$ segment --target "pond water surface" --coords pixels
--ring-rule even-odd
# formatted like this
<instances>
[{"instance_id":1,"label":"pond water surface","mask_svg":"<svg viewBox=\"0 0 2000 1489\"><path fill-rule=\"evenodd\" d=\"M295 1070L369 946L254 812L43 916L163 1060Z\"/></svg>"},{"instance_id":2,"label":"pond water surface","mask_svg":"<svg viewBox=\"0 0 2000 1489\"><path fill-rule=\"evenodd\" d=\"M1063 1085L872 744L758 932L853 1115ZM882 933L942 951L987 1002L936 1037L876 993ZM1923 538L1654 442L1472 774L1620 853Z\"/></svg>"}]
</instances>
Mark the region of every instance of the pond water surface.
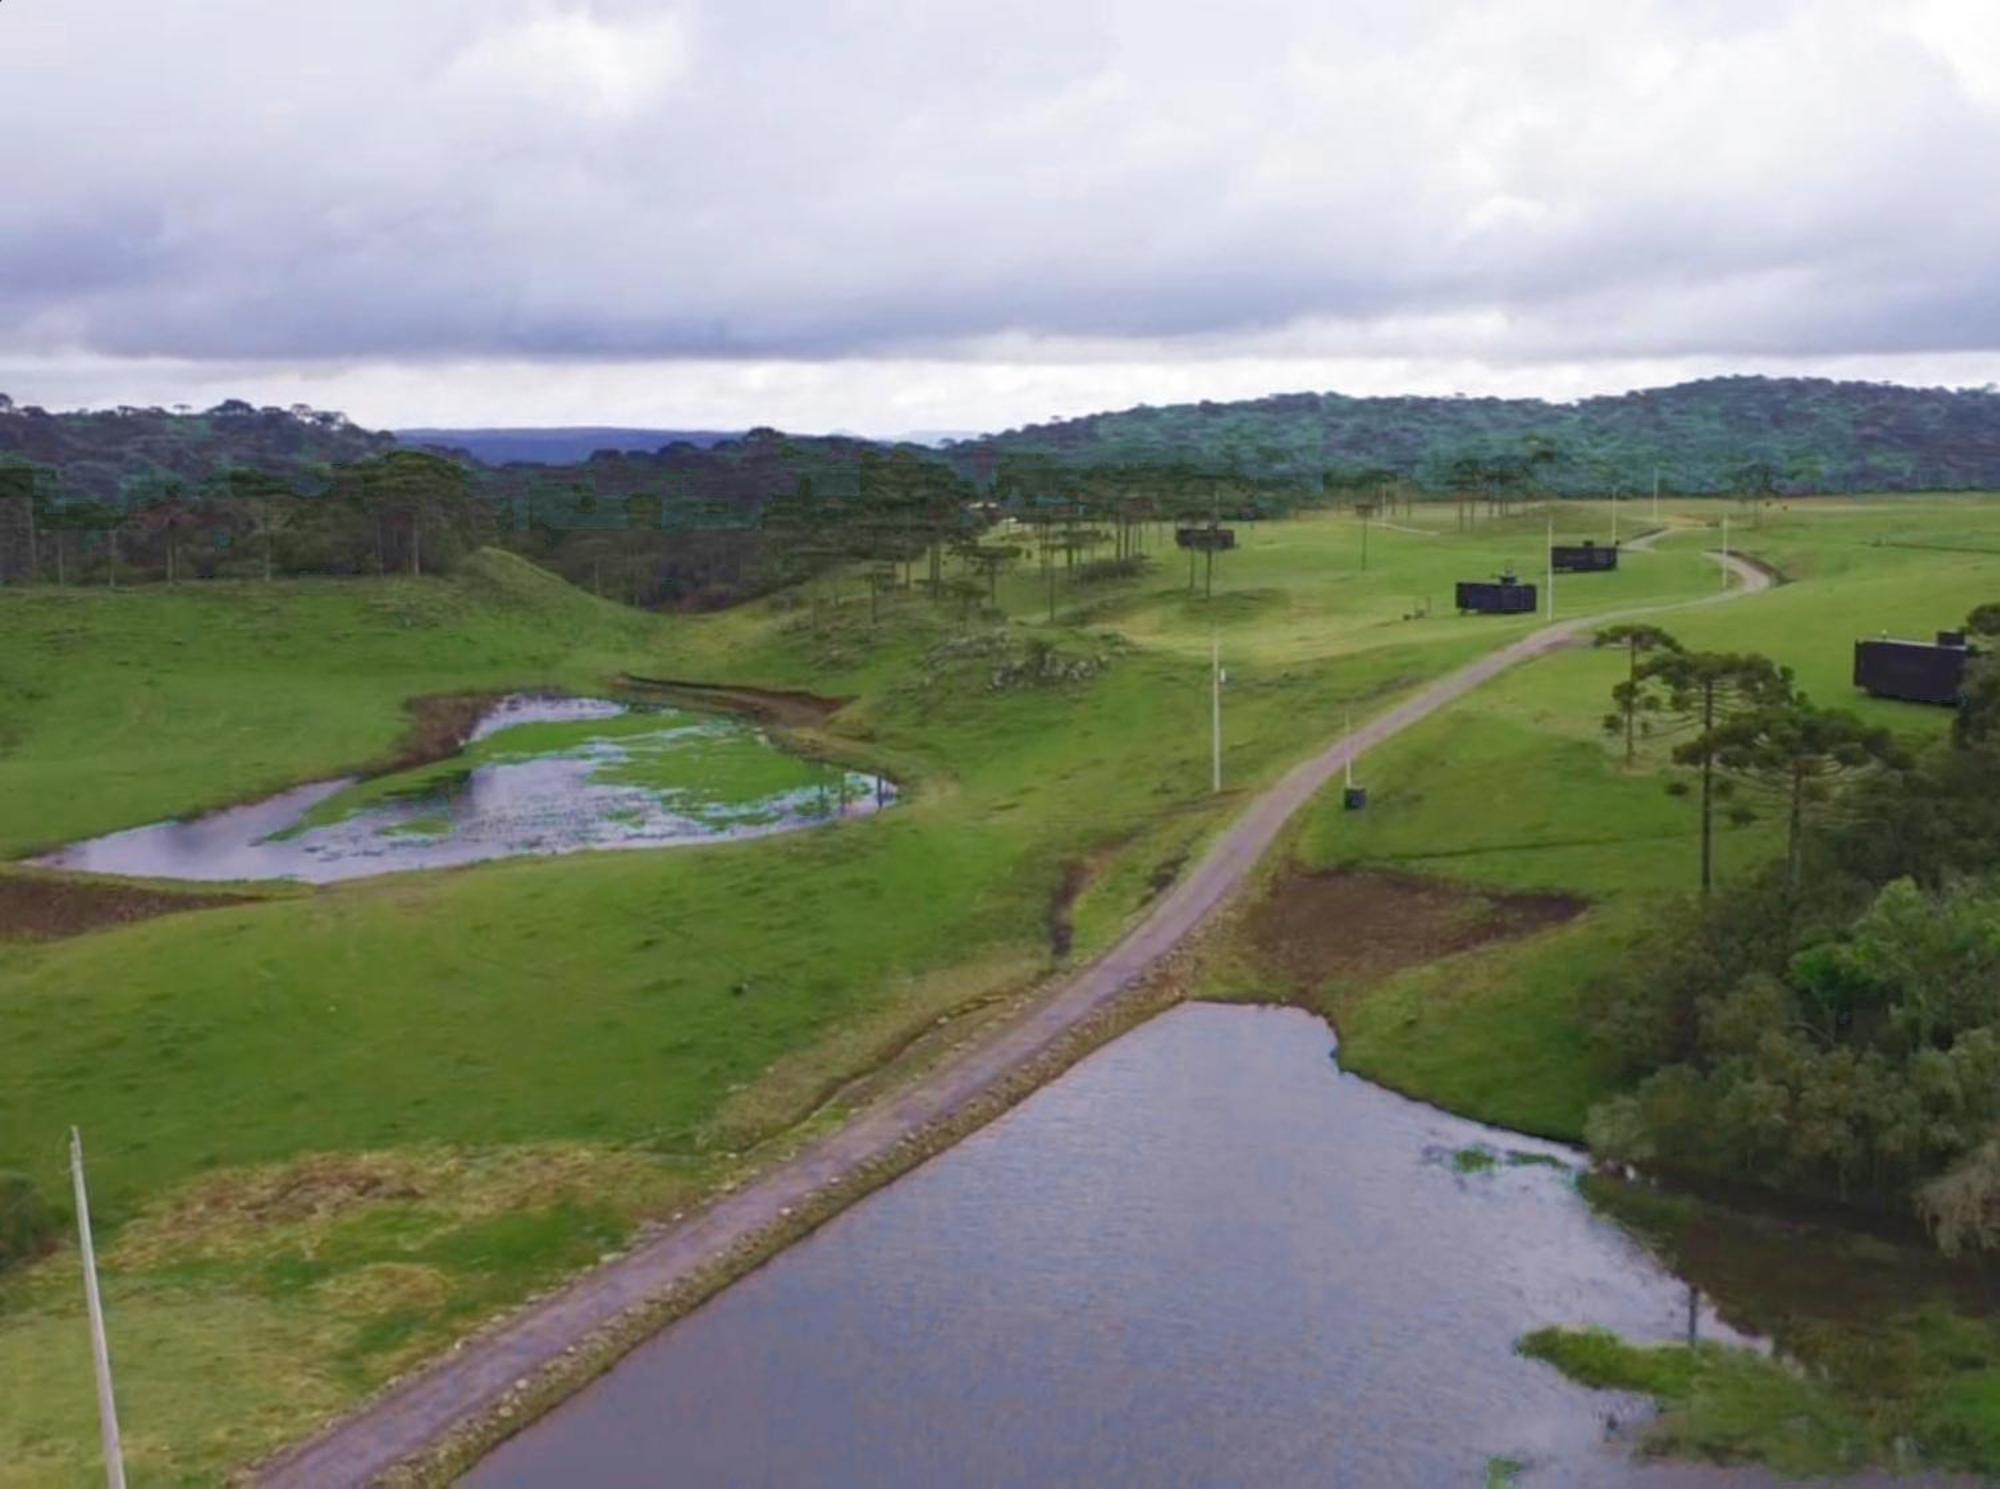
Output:
<instances>
[{"instance_id":1,"label":"pond water surface","mask_svg":"<svg viewBox=\"0 0 2000 1489\"><path fill-rule=\"evenodd\" d=\"M476 1489L635 1486L1239 1485L1468 1486L1507 1482L1501 1460L1517 1462L1521 1486L1767 1485L1766 1474L1634 1462L1627 1440L1650 1409L1630 1398L1587 1391L1513 1352L1520 1336L1544 1324L1602 1324L1636 1340L1681 1340L1693 1323L1702 1336L1744 1342L1622 1229L1595 1214L1575 1192L1573 1151L1461 1120L1341 1072L1326 1025L1298 1011L1193 1004L1169 1012L1108 1046L991 1126L861 1203L646 1344L605 1377L495 1452L467 1480ZM1482 1147L1495 1161L1469 1173L1460 1154Z\"/></svg>"},{"instance_id":2,"label":"pond water surface","mask_svg":"<svg viewBox=\"0 0 2000 1489\"><path fill-rule=\"evenodd\" d=\"M441 762L379 778L318 783L188 821L155 824L72 845L36 861L46 867L154 878L212 881L283 878L320 882L512 857L617 848L654 848L781 833L875 812L896 797L888 780L783 751L761 730L740 719L598 699L518 697L504 699L477 723L461 753Z\"/></svg>"}]
</instances>

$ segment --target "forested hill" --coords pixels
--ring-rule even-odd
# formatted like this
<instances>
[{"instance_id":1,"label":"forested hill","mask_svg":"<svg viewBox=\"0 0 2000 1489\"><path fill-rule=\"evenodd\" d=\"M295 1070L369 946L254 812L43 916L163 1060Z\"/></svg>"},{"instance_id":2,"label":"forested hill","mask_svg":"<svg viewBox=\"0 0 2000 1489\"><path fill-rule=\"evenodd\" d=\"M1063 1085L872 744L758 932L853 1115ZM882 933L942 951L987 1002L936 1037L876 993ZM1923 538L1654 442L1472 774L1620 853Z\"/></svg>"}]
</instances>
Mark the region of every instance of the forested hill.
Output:
<instances>
[{"instance_id":1,"label":"forested hill","mask_svg":"<svg viewBox=\"0 0 2000 1489\"><path fill-rule=\"evenodd\" d=\"M1565 404L1537 400L1459 397L1349 397L1333 393L1298 393L1240 402L1138 408L1037 425L948 446L952 461L971 474L1005 456L1049 456L1067 464L1145 466L1182 464L1209 471L1313 481L1380 470L1438 489L1463 483L1469 468L1538 453L1538 479L1556 489L1576 492L1650 489L1656 464L1666 489L1694 493L1737 490L1753 470L1779 490L1802 491L2000 488L2000 391L1909 388L1890 384L1743 376L1710 379Z\"/></svg>"},{"instance_id":2,"label":"forested hill","mask_svg":"<svg viewBox=\"0 0 2000 1489\"><path fill-rule=\"evenodd\" d=\"M362 430L340 414L303 408L260 408L233 399L201 412L141 408L53 413L0 396L0 464L27 462L58 472L66 499L125 506L177 487L192 489L229 468L264 471L301 488L315 481L327 467L362 460L395 448L394 436Z\"/></svg>"}]
</instances>

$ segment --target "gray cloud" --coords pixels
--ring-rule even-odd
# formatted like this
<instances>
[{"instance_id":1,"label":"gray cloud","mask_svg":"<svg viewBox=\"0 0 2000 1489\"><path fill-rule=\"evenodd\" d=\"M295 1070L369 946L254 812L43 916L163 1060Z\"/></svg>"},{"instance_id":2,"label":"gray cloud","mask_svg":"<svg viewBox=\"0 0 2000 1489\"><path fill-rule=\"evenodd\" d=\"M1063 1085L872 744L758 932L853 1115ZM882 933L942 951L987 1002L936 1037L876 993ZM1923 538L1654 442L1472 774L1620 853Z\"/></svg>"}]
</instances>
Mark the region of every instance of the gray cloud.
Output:
<instances>
[{"instance_id":1,"label":"gray cloud","mask_svg":"<svg viewBox=\"0 0 2000 1489\"><path fill-rule=\"evenodd\" d=\"M980 361L996 342L1083 343L1125 358L1248 355L1480 358L1507 363L1603 358L1988 351L2000 348L2000 302L1988 261L2000 223L2000 22L1977 0L1507 0L1185 3L1127 0L933 6L913 0L692 0L678 5L548 0L358 0L308 10L256 0L75 0L0 8L0 357L15 365L94 358L240 363L893 358Z\"/></svg>"}]
</instances>

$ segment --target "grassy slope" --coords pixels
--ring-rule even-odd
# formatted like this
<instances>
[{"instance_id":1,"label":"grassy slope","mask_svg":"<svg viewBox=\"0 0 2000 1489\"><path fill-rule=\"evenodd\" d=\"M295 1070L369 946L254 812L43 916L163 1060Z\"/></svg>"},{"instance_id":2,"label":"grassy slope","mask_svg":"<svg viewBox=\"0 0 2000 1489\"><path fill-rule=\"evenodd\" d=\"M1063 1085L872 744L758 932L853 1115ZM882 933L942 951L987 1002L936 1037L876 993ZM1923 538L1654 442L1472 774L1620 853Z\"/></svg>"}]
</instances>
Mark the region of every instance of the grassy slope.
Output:
<instances>
[{"instance_id":1,"label":"grassy slope","mask_svg":"<svg viewBox=\"0 0 2000 1489\"><path fill-rule=\"evenodd\" d=\"M1604 1093L1604 1076L1591 1063L1576 1012L1576 993L1596 969L1617 958L1659 897L1691 889L1698 858L1692 801L1664 794L1662 751L1649 750L1631 772L1599 726L1624 665L1621 654L1578 650L1516 672L1395 742L1362 770L1376 798L1361 817L1320 802L1300 835L1300 854L1309 864L1385 863L1482 885L1584 892L1599 903L1582 921L1541 937L1415 972L1333 1004L1349 1066L1477 1117L1553 1135L1575 1136L1589 1104ZM1768 515L1761 530L1734 525L1733 545L1776 564L1796 582L1734 604L1660 618L1690 647L1761 650L1794 668L1809 695L1920 737L1949 723L1944 711L1871 700L1850 687L1851 641L1878 632L1925 637L2000 592L2000 504L1910 499L1884 503L1804 503ZM1761 862L1777 848L1775 829L1759 824L1722 832L1717 859L1722 876ZM1713 544L1720 534L1708 527L1664 540L1657 556ZM1685 509L1705 523L1717 517L1713 504Z\"/></svg>"},{"instance_id":2,"label":"grassy slope","mask_svg":"<svg viewBox=\"0 0 2000 1489\"><path fill-rule=\"evenodd\" d=\"M1185 595L1178 566L1108 590L1063 587L1059 623L1045 627L1037 575L1003 580L1002 606L1071 655L1109 655L1110 670L1091 682L995 691L992 659L925 660L959 623L915 598L893 601L876 629L854 590L824 614L766 604L719 617L658 623L601 605L498 558L451 582L194 586L121 595L0 595L10 692L23 700L0 757L0 843L15 850L228 800L379 757L395 745L409 695L543 683L590 687L618 669L802 687L858 698L820 746L892 769L915 789L883 817L772 842L507 863L354 885L43 946L0 946L0 1160L58 1190L60 1134L75 1121L90 1135L136 1460L157 1477L203 1477L266 1446L624 1235L634 1220L719 1180L733 1153L798 1121L826 1091L949 1012L1025 980L1046 962L1048 897L1076 859L1098 870L1076 911L1079 954L1104 944L1230 809L1207 797L1207 649L1213 625L1231 662L1226 774L1241 789L1265 780L1357 713L1532 624L1402 618L1417 595L1534 555L1540 523L1520 521L1470 537L1373 533L1364 577L1352 522L1322 519L1247 532L1213 606ZM75 1334L76 1291L60 1260L15 1277L0 1294L0 1378L36 1382L1 1405L0 1483L88 1478L87 1359L52 1342ZM245 1168L313 1154L373 1154L404 1177L329 1191L325 1209L359 1231L330 1249L278 1227L242 1197ZM489 1177L462 1194L423 1176L461 1152L500 1172L550 1147L579 1156L525 1198ZM1706 566L1688 554L1607 582L1607 603L1666 596L1701 583ZM130 1241L203 1186L218 1186L211 1222L134 1251ZM191 1392L220 1360L241 1390Z\"/></svg>"},{"instance_id":3,"label":"grassy slope","mask_svg":"<svg viewBox=\"0 0 2000 1489\"><path fill-rule=\"evenodd\" d=\"M493 551L476 558L455 580L285 581L269 586L231 583L106 592L44 590L0 596L0 696L9 702L0 718L0 857L230 802L354 767L390 753L409 727L404 702L424 694L595 682L643 652L655 627L649 618L600 603L510 556Z\"/></svg>"}]
</instances>

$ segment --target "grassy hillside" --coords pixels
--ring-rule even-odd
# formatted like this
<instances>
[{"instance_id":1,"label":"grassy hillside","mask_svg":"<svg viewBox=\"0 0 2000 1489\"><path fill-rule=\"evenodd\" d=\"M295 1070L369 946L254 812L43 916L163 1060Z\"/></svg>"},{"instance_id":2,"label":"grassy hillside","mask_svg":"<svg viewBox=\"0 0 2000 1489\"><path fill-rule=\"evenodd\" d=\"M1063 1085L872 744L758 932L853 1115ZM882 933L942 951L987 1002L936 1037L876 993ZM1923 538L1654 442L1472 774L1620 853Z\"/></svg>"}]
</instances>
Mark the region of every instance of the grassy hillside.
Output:
<instances>
[{"instance_id":1,"label":"grassy hillside","mask_svg":"<svg viewBox=\"0 0 2000 1489\"><path fill-rule=\"evenodd\" d=\"M601 682L645 654L656 630L652 619L593 599L511 555L487 550L453 579L197 584L124 591L29 589L0 593L0 696L10 701L0 720L0 857L269 793L283 786L341 772L394 755L413 728L409 702L425 696L532 686L581 687Z\"/></svg>"},{"instance_id":2,"label":"grassy hillside","mask_svg":"<svg viewBox=\"0 0 2000 1489\"><path fill-rule=\"evenodd\" d=\"M616 671L805 688L854 699L812 747L890 770L910 789L903 805L872 819L765 842L508 863L361 882L35 945L0 943L0 1161L58 1195L62 1133L79 1122L90 1142L134 1461L151 1476L201 1479L269 1448L519 1297L621 1242L636 1222L698 1195L926 1030L969 1030L1050 965L1057 925L1072 920L1076 956L1101 947L1155 895L1247 792L1357 717L1532 624L1407 616L1457 577L1535 560L1541 524L1522 520L1466 534L1374 531L1365 575L1355 523L1325 518L1258 529L1219 568L1215 601L1189 596L1178 555L1139 580L1060 585L1053 625L1040 575L1007 576L995 616L889 595L878 618L852 580L712 617L661 622L604 606L499 557L450 580L189 586L118 595L0 594L0 624L36 640L7 656L24 700L0 763L0 832L13 850L221 802L375 759L397 747L407 697L543 683L588 689ZM0 1403L0 1485L88 1478L88 1357L58 1342L80 1338L72 1263L64 1257L0 1277L0 1378L35 1383ZM1600 582L1590 602L1610 607L1707 592L1715 572L1690 546ZM1230 667L1225 798L1208 796L1208 658L1213 632Z\"/></svg>"},{"instance_id":3,"label":"grassy hillside","mask_svg":"<svg viewBox=\"0 0 2000 1489\"><path fill-rule=\"evenodd\" d=\"M1625 665L1622 652L1572 650L1510 674L1395 741L1361 770L1375 797L1365 814L1341 813L1335 800L1319 802L1299 833L1297 857L1308 868L1379 865L1501 890L1567 891L1590 897L1594 908L1581 920L1528 941L1452 959L1369 988L1307 989L1307 997L1336 1017L1348 1066L1471 1115L1556 1136L1577 1137L1587 1107L1607 1090L1587 1051L1577 1007L1578 989L1625 950L1630 935L1665 900L1696 885L1698 823L1691 800L1667 795L1665 747L1649 747L1632 770L1600 726ZM1851 687L1851 642L1880 632L1924 638L2000 594L2000 504L1968 498L1911 503L1802 502L1732 534L1732 545L1778 566L1793 582L1748 600L1657 618L1689 647L1762 651L1794 669L1808 695L1920 739L1948 727L1949 711L1871 699ZM1779 849L1776 827L1761 823L1721 830L1717 860L1722 878L1760 865ZM1714 514L1694 505L1668 509L1678 527L1657 548L1658 559L1718 542Z\"/></svg>"}]
</instances>

